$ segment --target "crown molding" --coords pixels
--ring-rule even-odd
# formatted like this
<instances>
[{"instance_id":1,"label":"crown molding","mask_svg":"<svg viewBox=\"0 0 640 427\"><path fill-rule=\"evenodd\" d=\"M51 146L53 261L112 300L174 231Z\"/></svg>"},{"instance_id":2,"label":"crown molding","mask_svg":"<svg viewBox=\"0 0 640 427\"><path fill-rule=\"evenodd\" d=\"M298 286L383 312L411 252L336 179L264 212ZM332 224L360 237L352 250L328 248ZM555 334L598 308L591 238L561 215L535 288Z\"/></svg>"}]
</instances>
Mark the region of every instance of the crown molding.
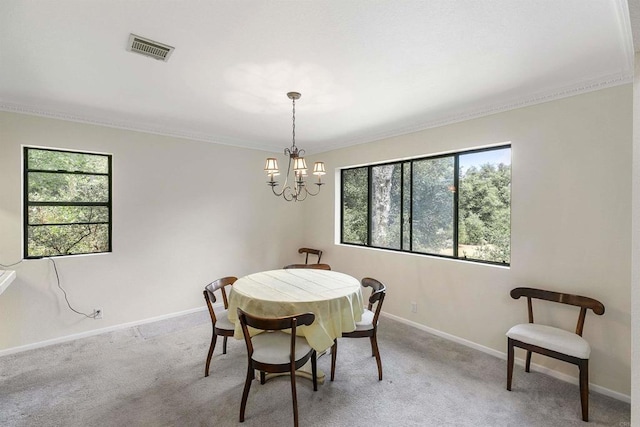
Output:
<instances>
[{"instance_id":1,"label":"crown molding","mask_svg":"<svg viewBox=\"0 0 640 427\"><path fill-rule=\"evenodd\" d=\"M307 154L316 154L333 150L399 136L474 119L494 114L539 104L633 82L633 68L627 72L605 77L515 99L501 101L470 109L463 109L453 113L429 118L425 121L414 122L408 125L378 132L366 132L355 138L341 140L324 146L320 149L308 149ZM103 119L33 106L0 101L0 111L10 112L113 128L210 143L269 152L280 152L282 147L260 144L255 142L221 136L155 126L144 123L138 123Z\"/></svg>"},{"instance_id":2,"label":"crown molding","mask_svg":"<svg viewBox=\"0 0 640 427\"><path fill-rule=\"evenodd\" d=\"M350 146L358 145L395 137L466 121L495 114L570 97L621 85L633 83L633 72L631 71L574 85L536 94L519 99L514 99L497 102L476 108L467 109L433 118L429 120L381 132L364 134L356 138L345 140L327 146L321 152L329 151Z\"/></svg>"},{"instance_id":3,"label":"crown molding","mask_svg":"<svg viewBox=\"0 0 640 427\"><path fill-rule=\"evenodd\" d=\"M0 111L29 115L60 120L107 127L112 128L178 138L194 141L204 142L270 152L281 151L281 147L261 144L250 142L244 140L176 129L152 126L148 124L124 121L109 120L82 115L51 109L47 109L32 105L7 102L0 100Z\"/></svg>"}]
</instances>

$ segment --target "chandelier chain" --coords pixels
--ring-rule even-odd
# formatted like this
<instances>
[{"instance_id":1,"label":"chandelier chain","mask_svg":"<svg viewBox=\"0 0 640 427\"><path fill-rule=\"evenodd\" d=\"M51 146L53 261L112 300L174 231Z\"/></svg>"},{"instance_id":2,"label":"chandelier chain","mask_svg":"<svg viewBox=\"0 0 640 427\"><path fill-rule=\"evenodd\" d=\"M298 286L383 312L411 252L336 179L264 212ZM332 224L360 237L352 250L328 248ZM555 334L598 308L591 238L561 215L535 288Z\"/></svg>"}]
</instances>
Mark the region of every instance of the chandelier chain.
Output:
<instances>
[{"instance_id":1,"label":"chandelier chain","mask_svg":"<svg viewBox=\"0 0 640 427\"><path fill-rule=\"evenodd\" d=\"M295 149L295 97L292 101L293 106L292 125L292 144Z\"/></svg>"}]
</instances>

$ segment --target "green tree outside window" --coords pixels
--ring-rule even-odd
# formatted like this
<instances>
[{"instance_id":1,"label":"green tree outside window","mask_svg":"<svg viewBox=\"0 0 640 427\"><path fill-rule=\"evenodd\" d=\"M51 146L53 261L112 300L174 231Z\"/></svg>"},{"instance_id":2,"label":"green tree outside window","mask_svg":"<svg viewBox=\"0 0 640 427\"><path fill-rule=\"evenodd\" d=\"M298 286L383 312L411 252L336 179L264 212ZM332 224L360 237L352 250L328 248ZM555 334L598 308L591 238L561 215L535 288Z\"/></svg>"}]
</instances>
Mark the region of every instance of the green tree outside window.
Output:
<instances>
[{"instance_id":1,"label":"green tree outside window","mask_svg":"<svg viewBox=\"0 0 640 427\"><path fill-rule=\"evenodd\" d=\"M510 250L511 150L510 145L492 148L348 169L342 170L342 243L368 246L507 265L510 264Z\"/></svg>"},{"instance_id":2,"label":"green tree outside window","mask_svg":"<svg viewBox=\"0 0 640 427\"><path fill-rule=\"evenodd\" d=\"M39 148L25 147L24 152L25 179L24 184L25 210L24 226L25 238L24 253L25 258L111 252L111 155L77 152Z\"/></svg>"}]
</instances>

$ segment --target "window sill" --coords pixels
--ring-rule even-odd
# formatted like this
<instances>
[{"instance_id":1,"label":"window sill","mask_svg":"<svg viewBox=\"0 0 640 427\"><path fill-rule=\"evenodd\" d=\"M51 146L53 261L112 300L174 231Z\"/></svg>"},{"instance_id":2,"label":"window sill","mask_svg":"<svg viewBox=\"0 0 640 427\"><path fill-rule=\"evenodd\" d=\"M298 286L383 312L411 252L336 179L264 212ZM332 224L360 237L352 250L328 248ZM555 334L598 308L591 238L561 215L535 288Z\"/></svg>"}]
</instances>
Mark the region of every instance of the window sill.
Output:
<instances>
[{"instance_id":1,"label":"window sill","mask_svg":"<svg viewBox=\"0 0 640 427\"><path fill-rule=\"evenodd\" d=\"M349 244L334 242L336 246L361 249L392 254L400 254L404 256L409 256L441 260L447 262L461 263L506 270L510 270L511 265L504 265L486 262L476 261L468 259L432 255L419 253L396 250Z\"/></svg>"}]
</instances>

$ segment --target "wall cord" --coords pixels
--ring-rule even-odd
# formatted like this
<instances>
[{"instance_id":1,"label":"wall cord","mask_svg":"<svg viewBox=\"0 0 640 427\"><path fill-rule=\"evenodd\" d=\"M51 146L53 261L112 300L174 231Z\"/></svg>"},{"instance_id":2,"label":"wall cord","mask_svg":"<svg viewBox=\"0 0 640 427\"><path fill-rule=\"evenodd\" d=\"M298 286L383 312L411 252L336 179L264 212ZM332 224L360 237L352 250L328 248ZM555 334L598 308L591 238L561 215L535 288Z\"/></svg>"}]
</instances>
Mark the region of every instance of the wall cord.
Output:
<instances>
[{"instance_id":1,"label":"wall cord","mask_svg":"<svg viewBox=\"0 0 640 427\"><path fill-rule=\"evenodd\" d=\"M63 287L62 287L56 264L53 258L49 257L43 257L48 259L53 265L56 278L56 282L57 286L62 292L67 305L70 310L78 314L87 317L85 318L95 319L97 315L96 312L92 315L87 314L79 311L73 308L70 303L68 299L67 293ZM17 261L17 262L5 265L0 263L0 267L5 268L11 267L23 263L24 259Z\"/></svg>"}]
</instances>

